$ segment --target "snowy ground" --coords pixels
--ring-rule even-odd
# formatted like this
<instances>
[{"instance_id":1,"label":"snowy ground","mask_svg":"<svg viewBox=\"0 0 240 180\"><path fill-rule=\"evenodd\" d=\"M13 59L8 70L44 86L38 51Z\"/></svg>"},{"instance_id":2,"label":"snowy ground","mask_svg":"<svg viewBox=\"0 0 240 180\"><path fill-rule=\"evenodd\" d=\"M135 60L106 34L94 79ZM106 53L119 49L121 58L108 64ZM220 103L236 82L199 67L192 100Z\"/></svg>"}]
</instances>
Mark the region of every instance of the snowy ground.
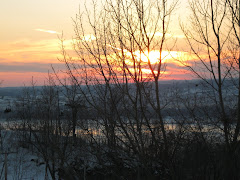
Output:
<instances>
[{"instance_id":1,"label":"snowy ground","mask_svg":"<svg viewBox=\"0 0 240 180\"><path fill-rule=\"evenodd\" d=\"M1 180L5 179L5 175L6 171L5 166L5 162L7 162L7 178L10 180L44 180L45 178L45 164L35 155L30 151L27 149L22 148L18 146L16 134L11 131L3 131L1 132L2 146L0 152L0 180ZM51 180L51 176L50 178L49 174L47 179Z\"/></svg>"},{"instance_id":2,"label":"snowy ground","mask_svg":"<svg viewBox=\"0 0 240 180\"><path fill-rule=\"evenodd\" d=\"M0 134L1 132L0 141L0 180L5 180L5 175L7 172L7 179L10 180L45 180L45 164L35 155L30 151L26 149L19 147L18 141L17 134L12 131L1 130L2 128L0 127ZM16 99L12 97L6 96L2 96L4 97L0 97L0 122L1 126L6 126L9 114L4 113L5 108L10 107ZM52 179L49 175L47 179ZM7 165L7 170L6 167L6 163Z\"/></svg>"}]
</instances>

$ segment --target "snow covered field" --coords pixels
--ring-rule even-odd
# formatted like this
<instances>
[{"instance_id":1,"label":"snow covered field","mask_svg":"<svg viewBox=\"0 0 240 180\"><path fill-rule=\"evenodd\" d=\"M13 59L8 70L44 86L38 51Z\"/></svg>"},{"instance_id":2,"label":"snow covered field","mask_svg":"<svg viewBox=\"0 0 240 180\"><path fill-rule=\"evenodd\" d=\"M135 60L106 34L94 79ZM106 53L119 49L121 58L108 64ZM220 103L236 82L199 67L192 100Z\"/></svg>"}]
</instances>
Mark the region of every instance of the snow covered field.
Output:
<instances>
[{"instance_id":1,"label":"snow covered field","mask_svg":"<svg viewBox=\"0 0 240 180\"><path fill-rule=\"evenodd\" d=\"M35 180L52 179L49 175L45 173L45 164L39 158L39 157L34 154L30 150L20 147L19 146L17 133L12 132L14 131L7 130L9 131L2 130L1 133L1 140L0 161L0 180L5 179L5 175L7 174L7 179L12 180Z\"/></svg>"}]
</instances>

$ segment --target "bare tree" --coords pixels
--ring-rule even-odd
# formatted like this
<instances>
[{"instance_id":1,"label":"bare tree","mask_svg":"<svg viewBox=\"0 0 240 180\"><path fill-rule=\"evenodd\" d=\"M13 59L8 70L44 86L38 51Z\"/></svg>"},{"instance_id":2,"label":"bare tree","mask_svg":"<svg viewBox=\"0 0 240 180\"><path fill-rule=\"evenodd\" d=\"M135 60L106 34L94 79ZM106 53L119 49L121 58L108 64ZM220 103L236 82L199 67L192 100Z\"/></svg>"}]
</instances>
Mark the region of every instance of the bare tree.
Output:
<instances>
[{"instance_id":1,"label":"bare tree","mask_svg":"<svg viewBox=\"0 0 240 180\"><path fill-rule=\"evenodd\" d=\"M19 123L15 130L20 130L21 140L21 144L28 148L37 155L39 155L39 159L42 159L46 167L46 175L50 174L52 179L61 178L62 174L60 173L64 170L69 167L74 155L73 151L72 124L71 118L66 115L61 114L61 110L64 106L59 104L65 102L60 98L61 94L61 88L56 85L53 78L50 75L48 81L49 84L46 84L42 87L37 87L33 86L25 90L23 95L16 103L18 114L22 121L22 123ZM78 150L75 148L76 152Z\"/></svg>"},{"instance_id":2,"label":"bare tree","mask_svg":"<svg viewBox=\"0 0 240 180\"><path fill-rule=\"evenodd\" d=\"M74 22L75 26L75 34L74 47L77 54L77 58L73 58L69 57L63 47L63 61L67 68L67 73L75 83L91 108L96 112L97 123L100 123L103 127L102 132L108 140L110 151L115 151L115 157L111 155L112 161L119 162L120 158L116 161L117 153L116 147L126 147L121 149L129 154L133 157L135 153L139 162L139 177L141 172L141 168L145 169L148 174L152 174L154 163L149 161L150 155L152 160L159 161L167 175L167 169L171 168L169 140L167 136L166 123L161 112L163 107L166 105L160 94L160 87L159 82L165 70L164 58L162 52L168 49L166 45L168 26L170 21L170 17L176 5L176 0L171 3L165 0L159 1L143 0L119 1L114 1L108 0L103 6L103 10L98 11L98 5L96 1L92 1L94 10L91 12L85 7L85 13L78 14ZM88 25L91 29L89 33L85 31L84 17L88 19ZM157 56L155 62L152 61L150 55L154 51ZM155 152L150 154L148 150L152 148ZM158 169L159 173L163 170Z\"/></svg>"},{"instance_id":3,"label":"bare tree","mask_svg":"<svg viewBox=\"0 0 240 180\"><path fill-rule=\"evenodd\" d=\"M236 153L238 148L237 143L239 135L239 94L239 52L239 46L238 39L239 35L238 22L238 7L239 1L211 0L206 1L190 1L189 5L192 13L190 20L191 24L188 28L182 25L182 29L195 60L189 61L181 61L193 74L203 82L204 88L204 94L208 101L205 106L211 105L211 107L216 113L214 114L204 110L202 114L207 115L212 114L204 119L211 122L213 126L223 133L225 143L224 150L226 153L226 158L222 158L222 165L225 171L223 176L234 178L240 177L237 171L238 164L236 159L238 158ZM202 111L205 108L201 107Z\"/></svg>"},{"instance_id":4,"label":"bare tree","mask_svg":"<svg viewBox=\"0 0 240 180\"><path fill-rule=\"evenodd\" d=\"M237 139L239 135L240 127L240 90L239 86L240 82L240 57L240 49L239 51L240 43L240 32L239 27L240 29L239 8L239 1L235 0L227 0L228 5L230 10L230 18L229 16L230 21L232 24L232 35L230 39L229 51L231 52L231 59L229 60L229 64L230 64L232 68L232 72L230 75L230 77L233 81L235 85L238 90L238 94L237 113L237 121L234 135L233 137L233 141L235 145L237 143Z\"/></svg>"},{"instance_id":5,"label":"bare tree","mask_svg":"<svg viewBox=\"0 0 240 180\"><path fill-rule=\"evenodd\" d=\"M223 83L229 72L224 70L224 49L226 45L226 41L228 40L230 32L224 25L227 17L227 6L226 2L222 1L216 1L210 0L203 3L199 1L191 1L190 6L192 13L191 26L191 30L187 29L182 26L183 32L184 32L189 45L192 51L197 58L197 61L187 63L183 62L197 77L201 79L216 92L216 102L220 109L220 118L224 125L225 142L229 147L230 140L229 123L229 119L227 116L225 108L225 103L223 97Z\"/></svg>"},{"instance_id":6,"label":"bare tree","mask_svg":"<svg viewBox=\"0 0 240 180\"><path fill-rule=\"evenodd\" d=\"M76 139L76 130L78 123L79 112L84 112L83 111L84 108L85 110L84 101L83 97L82 97L80 92L79 92L77 84L73 83L72 83L68 85L66 80L62 87L62 93L66 99L66 103L65 106L69 107L71 110L71 115L72 121L71 119L72 129L72 133L74 141L75 143ZM82 124L85 122L81 122ZM82 115L79 116L83 116L83 113ZM81 108L81 111L80 110Z\"/></svg>"}]
</instances>

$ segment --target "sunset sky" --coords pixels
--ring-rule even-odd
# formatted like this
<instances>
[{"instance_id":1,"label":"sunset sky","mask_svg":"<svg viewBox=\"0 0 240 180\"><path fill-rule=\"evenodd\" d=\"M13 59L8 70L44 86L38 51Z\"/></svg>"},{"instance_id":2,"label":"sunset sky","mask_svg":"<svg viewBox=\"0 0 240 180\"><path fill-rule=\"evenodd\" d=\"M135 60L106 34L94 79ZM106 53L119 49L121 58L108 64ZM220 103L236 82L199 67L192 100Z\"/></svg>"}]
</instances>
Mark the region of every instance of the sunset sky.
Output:
<instances>
[{"instance_id":1,"label":"sunset sky","mask_svg":"<svg viewBox=\"0 0 240 180\"><path fill-rule=\"evenodd\" d=\"M19 86L28 85L33 76L39 85L43 84L47 77L48 72L51 72L51 64L58 69L64 68L64 65L57 60L61 57L60 52L60 42L58 38L63 33L64 38L69 42L74 35L73 23L72 20L79 11L79 5L84 6L84 0L43 0L39 1L29 0L0 0L0 15L1 19L0 24L0 80L4 80L0 87L13 86ZM173 16L174 22L171 26L170 33L178 38L180 43L177 44L175 50L180 51L184 48L180 46L184 39L179 27L178 22L179 15L183 20L186 15L186 0L180 2ZM173 63L169 65L169 75L166 79L183 79L190 77L182 73L182 70ZM91 5L87 4L87 5L91 11Z\"/></svg>"}]
</instances>

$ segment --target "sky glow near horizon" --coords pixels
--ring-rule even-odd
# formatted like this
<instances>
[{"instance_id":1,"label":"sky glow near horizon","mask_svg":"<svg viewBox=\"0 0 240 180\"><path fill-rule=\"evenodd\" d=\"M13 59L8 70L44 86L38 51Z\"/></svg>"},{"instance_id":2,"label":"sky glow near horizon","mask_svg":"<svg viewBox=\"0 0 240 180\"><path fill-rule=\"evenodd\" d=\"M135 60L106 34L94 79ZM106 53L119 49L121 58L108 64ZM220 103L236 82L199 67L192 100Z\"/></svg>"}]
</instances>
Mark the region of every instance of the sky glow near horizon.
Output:
<instances>
[{"instance_id":1,"label":"sky glow near horizon","mask_svg":"<svg viewBox=\"0 0 240 180\"><path fill-rule=\"evenodd\" d=\"M74 35L74 31L72 18L74 18L84 4L84 0L44 0L40 1L24 0L2 0L0 3L0 15L2 18L0 22L1 27L0 34L0 80L3 80L1 87L30 85L32 77L37 81L37 84L42 85L46 80L49 72L51 72L51 64L57 68L55 69L64 69L64 65L57 59L62 57L61 56L60 42L59 37L63 35L67 49L71 50L71 42ZM164 55L167 63L169 63L165 79L189 79L189 77L183 73L183 68L177 66L178 63L175 63L171 57L172 55L176 58L179 54L184 55L184 47L177 46L169 55L166 50ZM175 25L170 27L170 32L166 35L169 37L177 38L181 45L185 38L179 29L177 22ZM185 10L186 2L182 1L175 12L173 18L178 21L178 18ZM94 36L90 34L86 34L82 41L89 41L96 40ZM151 52L149 57L153 63L157 61L156 56L160 56L155 52ZM89 2L85 5L91 10ZM155 35L162 36L160 32Z\"/></svg>"}]
</instances>

